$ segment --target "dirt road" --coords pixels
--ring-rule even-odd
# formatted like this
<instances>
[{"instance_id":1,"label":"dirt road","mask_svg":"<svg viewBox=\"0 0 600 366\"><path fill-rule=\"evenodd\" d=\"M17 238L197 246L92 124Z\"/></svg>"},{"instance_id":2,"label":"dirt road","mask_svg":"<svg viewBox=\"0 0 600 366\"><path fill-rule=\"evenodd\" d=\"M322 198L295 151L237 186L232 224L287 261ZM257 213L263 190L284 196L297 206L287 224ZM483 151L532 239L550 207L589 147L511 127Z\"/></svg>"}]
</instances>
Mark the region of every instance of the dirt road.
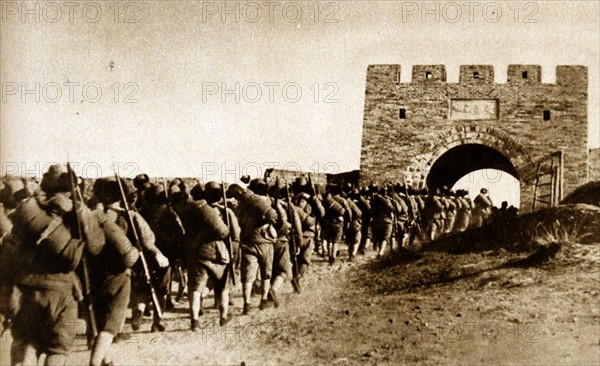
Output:
<instances>
[{"instance_id":1,"label":"dirt road","mask_svg":"<svg viewBox=\"0 0 600 366\"><path fill-rule=\"evenodd\" d=\"M395 263L376 262L371 254L352 264L343 259L332 267L318 259L305 280L302 295L292 294L291 286L284 287L281 307L261 311L255 310L248 316L241 315L242 300L239 293L234 296L233 321L224 328L218 328L218 310L209 308L202 318L202 330L191 333L185 303L177 304L176 312L166 314L167 332L150 334L150 318L146 320L140 332L132 333L132 339L114 345L114 360L121 365L162 364L247 364L420 364L564 364L583 365L600 364L600 245L572 245L564 248L551 262L528 268L521 267L518 256L501 251L478 254L454 255L424 252L422 257ZM76 340L76 351L69 357L68 364L86 364L90 357L80 333ZM5 335L2 344L1 364L8 362L9 335ZM206 302L209 307L214 300L209 298ZM128 324L125 332L132 332Z\"/></svg>"}]
</instances>

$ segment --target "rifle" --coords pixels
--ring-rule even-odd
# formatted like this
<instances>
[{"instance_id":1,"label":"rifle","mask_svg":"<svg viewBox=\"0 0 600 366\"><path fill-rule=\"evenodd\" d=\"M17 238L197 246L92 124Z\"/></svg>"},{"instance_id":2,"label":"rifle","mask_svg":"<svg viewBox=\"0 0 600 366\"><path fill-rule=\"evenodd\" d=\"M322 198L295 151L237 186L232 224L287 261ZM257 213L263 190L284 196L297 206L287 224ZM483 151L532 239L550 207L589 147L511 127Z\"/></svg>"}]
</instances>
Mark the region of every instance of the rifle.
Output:
<instances>
[{"instance_id":1,"label":"rifle","mask_svg":"<svg viewBox=\"0 0 600 366\"><path fill-rule=\"evenodd\" d=\"M185 276L184 276L179 259L177 259L173 265L178 276L180 285L179 284L178 292L175 299L178 303L183 295L186 284ZM167 185L166 183L166 179L162 179L163 188L164 188L167 207L169 211L173 214L180 228L183 235L185 235L185 229L181 220L177 214L173 209L169 198ZM169 294L171 293L172 283L172 275L169 282Z\"/></svg>"},{"instance_id":2,"label":"rifle","mask_svg":"<svg viewBox=\"0 0 600 366\"><path fill-rule=\"evenodd\" d=\"M88 349L92 349L95 338L98 336L98 331L94 308L91 296L91 286L89 265L87 259L87 254L84 247L84 252L81 259L81 270L83 279L84 305L84 315L88 326L86 332ZM73 212L75 217L77 229L75 233L77 239L87 242L86 236L82 226L82 222L77 208L76 201L78 196L83 206L83 197L77 185L73 180L74 175L70 163L67 161L67 172L69 176L69 182L72 200L73 202Z\"/></svg>"},{"instance_id":3,"label":"rifle","mask_svg":"<svg viewBox=\"0 0 600 366\"><path fill-rule=\"evenodd\" d=\"M315 245L319 248L321 248L320 243L320 226L319 222L320 218L318 217L317 216L317 212L315 212L315 241ZM312 181L311 175L312 174L308 173L308 183L310 187L313 200L317 200L317 196L315 187Z\"/></svg>"},{"instance_id":4,"label":"rifle","mask_svg":"<svg viewBox=\"0 0 600 366\"><path fill-rule=\"evenodd\" d=\"M162 319L162 311L160 307L160 303L152 282L149 267L142 248L135 224L131 215L122 183L120 178L117 172L115 172L115 176L118 185L125 214L132 231L134 239L134 244L138 250L142 264L146 283L150 289L152 301L155 309L156 315L158 319Z\"/></svg>"},{"instance_id":5,"label":"rifle","mask_svg":"<svg viewBox=\"0 0 600 366\"><path fill-rule=\"evenodd\" d=\"M227 200L226 193L225 184L226 183L222 182L222 192L224 204L224 215L226 224L230 233L227 237L225 242L228 253L229 259L228 269L227 273L231 276L233 286L237 285L236 284L234 264L232 253L231 229L231 225L227 208Z\"/></svg>"},{"instance_id":6,"label":"rifle","mask_svg":"<svg viewBox=\"0 0 600 366\"><path fill-rule=\"evenodd\" d=\"M395 192L393 183L392 182L391 189L391 201L394 207L393 216L393 223L392 230L393 230L392 234L393 236L396 240L396 245L400 247L402 246L402 239L398 237L398 222L397 218L398 216L397 209L397 205L395 199ZM392 247L390 242L390 244L390 250Z\"/></svg>"},{"instance_id":7,"label":"rifle","mask_svg":"<svg viewBox=\"0 0 600 366\"><path fill-rule=\"evenodd\" d=\"M297 251L297 245L294 230L294 222L293 209L289 190L289 186L286 181L286 193L288 210L288 214L290 222L290 249L291 253L290 253L292 261L293 267L292 266L293 272L293 276L295 279L298 275L298 266L296 253Z\"/></svg>"}]
</instances>

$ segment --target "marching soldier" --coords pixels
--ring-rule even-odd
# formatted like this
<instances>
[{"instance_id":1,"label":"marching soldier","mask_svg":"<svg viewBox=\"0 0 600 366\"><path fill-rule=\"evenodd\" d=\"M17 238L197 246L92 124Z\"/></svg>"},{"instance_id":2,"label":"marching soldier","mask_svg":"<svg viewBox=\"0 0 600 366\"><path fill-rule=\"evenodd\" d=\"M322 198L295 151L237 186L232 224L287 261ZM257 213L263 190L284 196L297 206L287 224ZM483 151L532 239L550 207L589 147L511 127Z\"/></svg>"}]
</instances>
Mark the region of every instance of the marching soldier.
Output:
<instances>
[{"instance_id":1,"label":"marching soldier","mask_svg":"<svg viewBox=\"0 0 600 366\"><path fill-rule=\"evenodd\" d=\"M337 201L344 209L344 215L342 234L342 239L338 241L333 245L333 259L335 259L340 253L338 245L345 237L348 231L350 226L353 219L353 212L348 202L348 200L345 196L341 185L334 185L330 187L330 188L333 195L333 199Z\"/></svg>"},{"instance_id":2,"label":"marching soldier","mask_svg":"<svg viewBox=\"0 0 600 366\"><path fill-rule=\"evenodd\" d=\"M457 209L455 225L455 230L458 232L463 232L468 228L471 216L472 207L472 203L468 196L468 191L457 191Z\"/></svg>"},{"instance_id":3,"label":"marching soldier","mask_svg":"<svg viewBox=\"0 0 600 366\"><path fill-rule=\"evenodd\" d=\"M238 203L236 215L239 219L241 230L240 238L242 253L241 273L243 288L244 305L243 310L244 315L249 314L251 303L250 304L253 283L256 279L257 273L260 269L262 292L261 296L260 309L265 309L268 305L268 295L270 290L273 264L273 253L277 235L274 225L278 219L278 214L272 207L268 197L257 194L250 190L246 190L237 184L232 184L228 190L228 195L236 199ZM249 184L258 192L267 193L267 185L262 181Z\"/></svg>"},{"instance_id":4,"label":"marching soldier","mask_svg":"<svg viewBox=\"0 0 600 366\"><path fill-rule=\"evenodd\" d=\"M326 213L323 219L322 225L323 239L323 244L327 250L330 265L334 265L338 244L342 239L344 224L344 216L346 215L346 211L342 205L335 199L331 191L326 191L325 195L323 198L323 204Z\"/></svg>"},{"instance_id":5,"label":"marching soldier","mask_svg":"<svg viewBox=\"0 0 600 366\"><path fill-rule=\"evenodd\" d=\"M181 220L175 211L171 208L165 191L162 185L155 184L148 187L144 193L144 199L145 205L140 207L140 213L148 223L156 238L155 244L160 251L168 258L170 265L164 268L157 265L156 261L149 261L154 287L161 302L161 308L173 307L169 290L170 280L172 275L173 269L177 270L178 264L182 256L182 245L185 232ZM155 330L164 330L164 327L155 327Z\"/></svg>"},{"instance_id":6,"label":"marching soldier","mask_svg":"<svg viewBox=\"0 0 600 366\"><path fill-rule=\"evenodd\" d=\"M104 245L104 234L95 217L89 209L79 203L75 204L74 197L70 197L70 183L75 177L61 171L60 166L54 165L44 174L41 184L41 188L34 197L27 198L19 204L12 216L14 225L8 240L3 246L10 245L10 250L2 251L2 265L0 277L4 283L9 283L13 290L11 295L12 305L12 333L11 364L37 364L39 355L46 353L45 365L64 365L74 340L73 325L77 319L77 309L76 294L80 299L79 282L74 271L85 253L98 254ZM77 217L81 218L83 238L76 238L71 233L76 231Z\"/></svg>"},{"instance_id":7,"label":"marching soldier","mask_svg":"<svg viewBox=\"0 0 600 366\"><path fill-rule=\"evenodd\" d=\"M487 223L492 213L492 209L493 205L492 201L488 195L486 188L481 188L480 193L476 197L473 202L474 206L472 213L473 213L473 223L474 227L480 227L484 224Z\"/></svg>"},{"instance_id":8,"label":"marching soldier","mask_svg":"<svg viewBox=\"0 0 600 366\"><path fill-rule=\"evenodd\" d=\"M130 207L129 215L131 215L137 232L139 236L140 244L144 251L144 253L148 259L149 267L155 269L159 268L166 269L169 265L169 260L156 245L156 237L154 233L147 222L140 213L132 209L137 200L136 189L129 181L123 180L124 193ZM133 305L131 326L134 331L139 330L143 320L143 315L149 301L150 289L143 273L143 269L140 261L133 269L132 280L132 301ZM117 224L125 230L130 241L135 242L134 228L130 227L126 217L125 209L122 205L121 200L115 204L109 205L107 211L111 211L118 217ZM160 319L155 311L151 330L164 331L164 326L161 324ZM164 291L158 286L161 292L159 296L167 295ZM159 282L155 275L153 283Z\"/></svg>"},{"instance_id":9,"label":"marching soldier","mask_svg":"<svg viewBox=\"0 0 600 366\"><path fill-rule=\"evenodd\" d=\"M94 307L99 333L95 340L90 359L90 365L112 365L109 354L110 347L116 335L121 332L124 324L131 293L131 269L139 258L139 253L128 238L126 230L118 224L123 225L124 221L119 220L120 193L117 182L105 179L97 179L93 187L94 195L99 202L93 211L98 219L106 238L106 244L98 255L92 257L90 261L91 267L91 283L94 290L92 294Z\"/></svg>"},{"instance_id":10,"label":"marching soldier","mask_svg":"<svg viewBox=\"0 0 600 366\"><path fill-rule=\"evenodd\" d=\"M386 189L382 187L377 194L375 194L371 202L372 214L372 225L373 245L377 252L377 256L379 257L383 255L387 245L390 241L393 227L393 213L395 208L390 199L386 195Z\"/></svg>"},{"instance_id":11,"label":"marching soldier","mask_svg":"<svg viewBox=\"0 0 600 366\"><path fill-rule=\"evenodd\" d=\"M409 211L409 216L407 224L407 232L409 236L407 246L412 249L415 238L420 235L421 228L420 223L420 214L418 202L415 195L410 187L407 191L408 195L406 198L406 202L408 206Z\"/></svg>"},{"instance_id":12,"label":"marching soldier","mask_svg":"<svg viewBox=\"0 0 600 366\"><path fill-rule=\"evenodd\" d=\"M273 269L272 274L273 278L269 295L275 306L279 306L278 296L277 295L283 283L287 280L295 282L294 271L292 257L298 255L290 250L290 241L294 239L297 244L302 241L301 223L298 215L295 211L296 207L288 207L287 202L284 202L287 197L285 186L277 180L275 184L270 187L269 194L273 201L272 205L277 213L278 217L275 227L277 234L277 238L274 245ZM291 211L293 216L288 215ZM290 237L294 234L294 238Z\"/></svg>"},{"instance_id":13,"label":"marching soldier","mask_svg":"<svg viewBox=\"0 0 600 366\"><path fill-rule=\"evenodd\" d=\"M448 195L444 197L445 218L444 227L444 234L450 234L453 232L455 224L457 213L457 208L456 199L450 191Z\"/></svg>"},{"instance_id":14,"label":"marching soldier","mask_svg":"<svg viewBox=\"0 0 600 366\"><path fill-rule=\"evenodd\" d=\"M363 187L357 197L357 204L362 213L361 234L361 239L358 250L358 254L364 255L366 250L370 247L371 243L371 220L372 216L370 199L371 193L368 188Z\"/></svg>"},{"instance_id":15,"label":"marching soldier","mask_svg":"<svg viewBox=\"0 0 600 366\"><path fill-rule=\"evenodd\" d=\"M220 324L225 325L230 319L228 312L229 296L226 273L227 267L230 263L229 255L223 241L230 235L230 231L223 219L223 215L218 208L211 206L220 200L220 185L215 182L211 182L205 186L203 195L205 199L195 201L188 199L183 181L171 183L171 197L175 198L173 208L182 221L185 232L184 247L184 256L187 262L188 278L188 294L190 310L191 330L196 331L200 328L199 318L203 313L201 306L202 293L211 279L215 288L215 294L218 299L220 314Z\"/></svg>"},{"instance_id":16,"label":"marching soldier","mask_svg":"<svg viewBox=\"0 0 600 366\"><path fill-rule=\"evenodd\" d=\"M408 226L409 208L407 203L408 199L404 193L401 193L402 186L398 184L394 193L393 191L392 199L394 206L394 225L396 225L396 238L392 240L393 245L390 245L390 249L394 247L399 251L400 247L404 247L404 239L407 232Z\"/></svg>"},{"instance_id":17,"label":"marching soldier","mask_svg":"<svg viewBox=\"0 0 600 366\"><path fill-rule=\"evenodd\" d=\"M137 207L140 208L144 207L146 204L145 192L152 186L150 182L149 178L147 174L138 174L133 180L133 184L137 191L136 193L137 199Z\"/></svg>"},{"instance_id":18,"label":"marching soldier","mask_svg":"<svg viewBox=\"0 0 600 366\"><path fill-rule=\"evenodd\" d=\"M441 197L439 195L439 188L435 192L430 194L426 202L423 210L425 219L427 223L427 227L426 231L427 237L427 241L433 241L437 239L444 229L444 207L441 201Z\"/></svg>"},{"instance_id":19,"label":"marching soldier","mask_svg":"<svg viewBox=\"0 0 600 366\"><path fill-rule=\"evenodd\" d=\"M301 290L300 280L305 274L311 263L311 255L313 248L316 235L316 227L317 221L325 215L325 211L318 197L313 197L299 188L300 193L295 196L294 201L299 208L298 212L301 223L302 239L297 257L298 265L298 276L292 282L295 292L300 294Z\"/></svg>"},{"instance_id":20,"label":"marching soldier","mask_svg":"<svg viewBox=\"0 0 600 366\"><path fill-rule=\"evenodd\" d=\"M351 220L349 225L346 231L346 241L348 245L348 251L349 261L353 262L361 242L362 228L362 212L358 205L360 202L358 196L359 196L358 191L352 192L352 196L345 199L351 211Z\"/></svg>"}]
</instances>

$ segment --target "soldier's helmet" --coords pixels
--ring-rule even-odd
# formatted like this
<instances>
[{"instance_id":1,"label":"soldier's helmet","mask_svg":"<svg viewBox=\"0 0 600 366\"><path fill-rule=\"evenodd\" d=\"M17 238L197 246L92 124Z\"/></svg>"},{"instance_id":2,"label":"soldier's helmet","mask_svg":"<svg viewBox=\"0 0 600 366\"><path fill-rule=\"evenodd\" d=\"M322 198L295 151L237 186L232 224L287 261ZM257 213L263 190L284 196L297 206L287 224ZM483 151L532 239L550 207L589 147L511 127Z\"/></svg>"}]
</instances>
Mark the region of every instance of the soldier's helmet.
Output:
<instances>
[{"instance_id":1,"label":"soldier's helmet","mask_svg":"<svg viewBox=\"0 0 600 366\"><path fill-rule=\"evenodd\" d=\"M120 199L120 195L118 186L115 180L108 178L99 178L94 181L93 187L93 192L95 197L102 203L106 205L116 202Z\"/></svg>"},{"instance_id":2,"label":"soldier's helmet","mask_svg":"<svg viewBox=\"0 0 600 366\"><path fill-rule=\"evenodd\" d=\"M488 192L486 188L481 188L480 193L484 194L488 194L486 193Z\"/></svg>"},{"instance_id":3,"label":"soldier's helmet","mask_svg":"<svg viewBox=\"0 0 600 366\"><path fill-rule=\"evenodd\" d=\"M227 198L238 198L245 192L244 188L239 185L234 183L229 186L226 193Z\"/></svg>"},{"instance_id":4,"label":"soldier's helmet","mask_svg":"<svg viewBox=\"0 0 600 366\"><path fill-rule=\"evenodd\" d=\"M261 195L266 195L268 192L268 186L266 182L261 178L254 178L256 179L251 180L249 184L248 188L256 194Z\"/></svg>"},{"instance_id":5,"label":"soldier's helmet","mask_svg":"<svg viewBox=\"0 0 600 366\"><path fill-rule=\"evenodd\" d=\"M213 181L209 181L211 182L206 183L204 189L204 199L209 203L213 203L217 202L221 199L222 193L221 184L218 184L220 183Z\"/></svg>"},{"instance_id":6,"label":"soldier's helmet","mask_svg":"<svg viewBox=\"0 0 600 366\"><path fill-rule=\"evenodd\" d=\"M160 184L150 184L148 189L147 187L144 197L147 203L161 205L167 203L166 193L163 186Z\"/></svg>"},{"instance_id":7,"label":"soldier's helmet","mask_svg":"<svg viewBox=\"0 0 600 366\"><path fill-rule=\"evenodd\" d=\"M269 195L272 197L286 198L287 196L286 188L286 184L283 180L277 179L269 188Z\"/></svg>"},{"instance_id":8,"label":"soldier's helmet","mask_svg":"<svg viewBox=\"0 0 600 366\"><path fill-rule=\"evenodd\" d=\"M190 190L190 194L193 200L196 201L203 199L204 199L204 185L199 182Z\"/></svg>"},{"instance_id":9,"label":"soldier's helmet","mask_svg":"<svg viewBox=\"0 0 600 366\"><path fill-rule=\"evenodd\" d=\"M133 184L137 190L142 191L146 190L147 189L151 187L149 176L146 174L138 174L133 180Z\"/></svg>"},{"instance_id":10,"label":"soldier's helmet","mask_svg":"<svg viewBox=\"0 0 600 366\"><path fill-rule=\"evenodd\" d=\"M43 174L43 176L40 184L40 188L45 192L50 195L57 192L61 190L60 188L61 180L60 178L62 174L62 169L60 165L54 164L49 167L47 172Z\"/></svg>"}]
</instances>

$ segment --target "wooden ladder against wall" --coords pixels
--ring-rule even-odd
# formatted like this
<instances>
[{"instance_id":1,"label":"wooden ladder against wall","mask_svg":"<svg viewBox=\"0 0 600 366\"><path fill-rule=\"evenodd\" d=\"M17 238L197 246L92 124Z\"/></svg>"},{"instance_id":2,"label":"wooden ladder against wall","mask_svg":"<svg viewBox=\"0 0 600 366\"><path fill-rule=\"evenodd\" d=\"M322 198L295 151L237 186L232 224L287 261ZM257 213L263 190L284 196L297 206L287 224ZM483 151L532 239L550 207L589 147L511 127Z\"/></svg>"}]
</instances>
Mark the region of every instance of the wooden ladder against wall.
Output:
<instances>
[{"instance_id":1,"label":"wooden ladder against wall","mask_svg":"<svg viewBox=\"0 0 600 366\"><path fill-rule=\"evenodd\" d=\"M563 195L562 180L563 182L563 155L562 151L556 151L539 160L536 164L536 170L534 190L532 207L532 211L541 206L552 207L558 205L562 199Z\"/></svg>"}]
</instances>

